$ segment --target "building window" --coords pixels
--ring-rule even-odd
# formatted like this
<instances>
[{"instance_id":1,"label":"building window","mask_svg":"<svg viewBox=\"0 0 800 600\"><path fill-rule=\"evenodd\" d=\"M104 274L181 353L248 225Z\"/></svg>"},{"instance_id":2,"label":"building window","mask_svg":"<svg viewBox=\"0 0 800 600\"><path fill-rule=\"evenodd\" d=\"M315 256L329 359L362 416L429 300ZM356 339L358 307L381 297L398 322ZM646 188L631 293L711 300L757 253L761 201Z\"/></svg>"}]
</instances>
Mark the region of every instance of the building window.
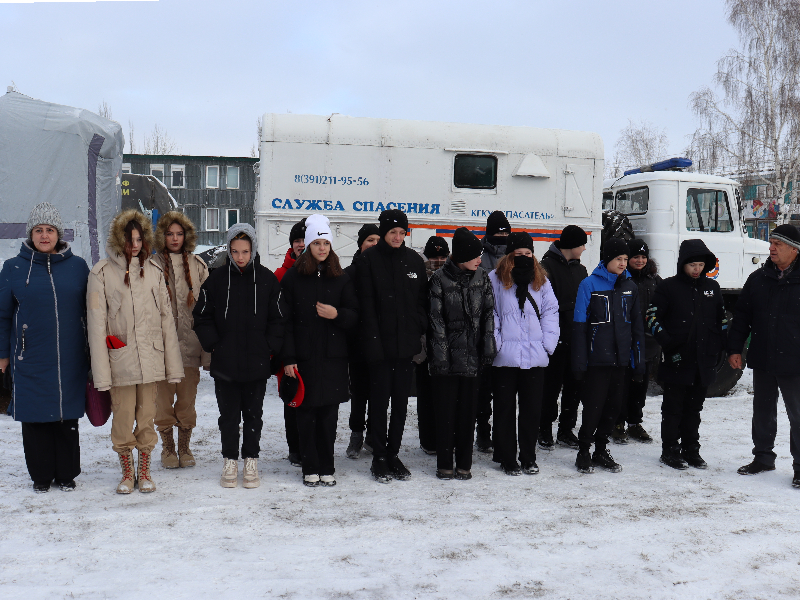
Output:
<instances>
[{"instance_id":1,"label":"building window","mask_svg":"<svg viewBox=\"0 0 800 600\"><path fill-rule=\"evenodd\" d=\"M205 221L206 225L205 230L208 231L219 231L219 209L215 208L205 208Z\"/></svg>"},{"instance_id":2,"label":"building window","mask_svg":"<svg viewBox=\"0 0 800 600\"><path fill-rule=\"evenodd\" d=\"M630 189L617 192L615 206L616 210L626 215L644 214L648 211L649 195L649 187L643 187L641 188Z\"/></svg>"},{"instance_id":3,"label":"building window","mask_svg":"<svg viewBox=\"0 0 800 600\"><path fill-rule=\"evenodd\" d=\"M171 171L170 176L170 188L185 188L185 165L172 165L170 168Z\"/></svg>"},{"instance_id":4,"label":"building window","mask_svg":"<svg viewBox=\"0 0 800 600\"><path fill-rule=\"evenodd\" d=\"M157 179L163 183L164 181L164 164L150 164L150 174Z\"/></svg>"},{"instance_id":5,"label":"building window","mask_svg":"<svg viewBox=\"0 0 800 600\"><path fill-rule=\"evenodd\" d=\"M715 232L733 232L733 222L731 216L726 192L722 190L689 189L687 193L686 210L686 226L688 231Z\"/></svg>"},{"instance_id":6,"label":"building window","mask_svg":"<svg viewBox=\"0 0 800 600\"><path fill-rule=\"evenodd\" d=\"M232 226L239 222L239 209L227 209L227 227L228 229Z\"/></svg>"},{"instance_id":7,"label":"building window","mask_svg":"<svg viewBox=\"0 0 800 600\"><path fill-rule=\"evenodd\" d=\"M496 156L489 155L456 154L454 164L454 184L456 188L483 189L495 189L497 184L497 165L498 161Z\"/></svg>"},{"instance_id":8,"label":"building window","mask_svg":"<svg viewBox=\"0 0 800 600\"><path fill-rule=\"evenodd\" d=\"M226 189L239 189L239 167L234 167L228 166L226 176Z\"/></svg>"},{"instance_id":9,"label":"building window","mask_svg":"<svg viewBox=\"0 0 800 600\"><path fill-rule=\"evenodd\" d=\"M128 174L132 173L131 167L131 163L123 163L121 172L124 174Z\"/></svg>"},{"instance_id":10,"label":"building window","mask_svg":"<svg viewBox=\"0 0 800 600\"><path fill-rule=\"evenodd\" d=\"M219 166L206 166L206 188L213 188L215 189L219 187Z\"/></svg>"}]
</instances>

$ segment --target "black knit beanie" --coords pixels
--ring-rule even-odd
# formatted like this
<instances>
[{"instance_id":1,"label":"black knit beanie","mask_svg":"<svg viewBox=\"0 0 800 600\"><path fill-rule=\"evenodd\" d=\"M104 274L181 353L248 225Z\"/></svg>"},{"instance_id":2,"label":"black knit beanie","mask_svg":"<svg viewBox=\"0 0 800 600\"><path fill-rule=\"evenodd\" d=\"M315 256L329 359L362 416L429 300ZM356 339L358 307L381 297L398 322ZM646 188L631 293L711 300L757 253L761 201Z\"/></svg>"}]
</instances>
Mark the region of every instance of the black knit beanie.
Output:
<instances>
[{"instance_id":1,"label":"black knit beanie","mask_svg":"<svg viewBox=\"0 0 800 600\"><path fill-rule=\"evenodd\" d=\"M380 233L377 225L373 224L365 224L358 230L357 245L359 250L364 242L369 236L374 235L380 235Z\"/></svg>"},{"instance_id":2,"label":"black knit beanie","mask_svg":"<svg viewBox=\"0 0 800 600\"><path fill-rule=\"evenodd\" d=\"M465 263L481 256L483 247L481 242L470 230L465 227L457 228L453 237L453 249L451 257L453 261L458 264Z\"/></svg>"},{"instance_id":3,"label":"black knit beanie","mask_svg":"<svg viewBox=\"0 0 800 600\"><path fill-rule=\"evenodd\" d=\"M306 223L306 218L304 218L296 224L294 224L290 231L289 237L289 241L290 245L298 239L305 239Z\"/></svg>"},{"instance_id":4,"label":"black knit beanie","mask_svg":"<svg viewBox=\"0 0 800 600\"><path fill-rule=\"evenodd\" d=\"M513 254L516 249L527 248L533 252L533 240L530 234L526 232L512 232L507 238L507 243L505 251L506 255Z\"/></svg>"},{"instance_id":5,"label":"black knit beanie","mask_svg":"<svg viewBox=\"0 0 800 600\"><path fill-rule=\"evenodd\" d=\"M583 229L575 225L569 225L561 231L558 249L573 249L585 245L587 242L587 235Z\"/></svg>"},{"instance_id":6,"label":"black knit beanie","mask_svg":"<svg viewBox=\"0 0 800 600\"><path fill-rule=\"evenodd\" d=\"M629 253L628 243L622 239L616 238L607 238L603 245L601 257L603 264L607 267L610 262L620 255L628 255Z\"/></svg>"},{"instance_id":7,"label":"black knit beanie","mask_svg":"<svg viewBox=\"0 0 800 600\"><path fill-rule=\"evenodd\" d=\"M493 236L500 232L510 233L511 229L509 222L504 213L500 211L494 211L489 216L487 220L486 231L486 236Z\"/></svg>"},{"instance_id":8,"label":"black knit beanie","mask_svg":"<svg viewBox=\"0 0 800 600\"><path fill-rule=\"evenodd\" d=\"M408 232L408 219L405 213L397 209L391 209L389 210L384 210L379 217L379 234L383 239L389 231L394 228L399 227Z\"/></svg>"},{"instance_id":9,"label":"black knit beanie","mask_svg":"<svg viewBox=\"0 0 800 600\"><path fill-rule=\"evenodd\" d=\"M795 248L800 249L800 232L797 227L790 224L783 224L776 227L769 235L769 239L775 239Z\"/></svg>"},{"instance_id":10,"label":"black knit beanie","mask_svg":"<svg viewBox=\"0 0 800 600\"><path fill-rule=\"evenodd\" d=\"M446 258L450 253L449 245L444 238L437 236L431 236L426 243L423 253L427 259L436 258Z\"/></svg>"},{"instance_id":11,"label":"black knit beanie","mask_svg":"<svg viewBox=\"0 0 800 600\"><path fill-rule=\"evenodd\" d=\"M640 239L635 239L628 242L629 253L628 254L629 258L631 258L638 255L642 255L649 259L649 250L648 246L644 240Z\"/></svg>"}]
</instances>

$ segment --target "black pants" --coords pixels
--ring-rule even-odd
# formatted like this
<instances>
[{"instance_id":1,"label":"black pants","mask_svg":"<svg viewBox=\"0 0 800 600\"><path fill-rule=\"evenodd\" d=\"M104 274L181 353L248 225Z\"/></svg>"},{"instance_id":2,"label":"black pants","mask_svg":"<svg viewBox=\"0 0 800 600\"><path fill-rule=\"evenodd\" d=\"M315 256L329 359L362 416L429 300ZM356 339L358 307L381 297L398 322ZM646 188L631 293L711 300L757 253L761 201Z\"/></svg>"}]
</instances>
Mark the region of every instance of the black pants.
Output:
<instances>
[{"instance_id":1,"label":"black pants","mask_svg":"<svg viewBox=\"0 0 800 600\"><path fill-rule=\"evenodd\" d=\"M370 424L369 434L373 443L373 458L381 458L398 455L405 425L413 364L410 357L405 359L391 359L369 364L370 380L369 414ZM391 420L387 415L391 403Z\"/></svg>"},{"instance_id":2,"label":"black pants","mask_svg":"<svg viewBox=\"0 0 800 600\"><path fill-rule=\"evenodd\" d=\"M772 372L754 369L753 374L754 389L753 404L752 435L754 446L752 452L756 461L771 466L775 464L776 455L773 449L777 430L777 414L778 390L780 390L790 423L790 449L793 459L793 468L800 471L800 375L777 374Z\"/></svg>"},{"instance_id":3,"label":"black pants","mask_svg":"<svg viewBox=\"0 0 800 600\"><path fill-rule=\"evenodd\" d=\"M240 382L224 381L215 377L215 389L220 415L218 422L221 436L223 457L235 460L239 458L239 427L241 422L243 431L241 451L242 458L258 458L260 449L259 445L262 429L263 402L266 390L266 381Z\"/></svg>"},{"instance_id":4,"label":"black pants","mask_svg":"<svg viewBox=\"0 0 800 600\"><path fill-rule=\"evenodd\" d=\"M612 432L620 411L626 387L627 367L623 366L590 366L587 370L582 388L582 399L583 405L582 422L578 436L581 451L588 451L593 441L597 450L603 450L608 445L608 437Z\"/></svg>"},{"instance_id":5,"label":"black pants","mask_svg":"<svg viewBox=\"0 0 800 600\"><path fill-rule=\"evenodd\" d=\"M420 445L427 450L437 450L437 421L438 412L436 405L440 400L439 394L435 390L428 368L427 360L418 365L415 365L417 401L418 424Z\"/></svg>"},{"instance_id":6,"label":"black pants","mask_svg":"<svg viewBox=\"0 0 800 600\"><path fill-rule=\"evenodd\" d=\"M349 427L352 432L363 432L367 427L367 409L369 394L369 369L366 362L349 362L349 369L350 392L351 402L350 401L351 410L349 420Z\"/></svg>"},{"instance_id":7,"label":"black pants","mask_svg":"<svg viewBox=\"0 0 800 600\"><path fill-rule=\"evenodd\" d=\"M51 483L54 479L58 482L66 482L72 480L81 473L78 423L77 419L58 422L34 423L22 423L22 433L23 445L27 467L31 478L34 483Z\"/></svg>"},{"instance_id":8,"label":"black pants","mask_svg":"<svg viewBox=\"0 0 800 600\"><path fill-rule=\"evenodd\" d=\"M334 464L334 445L336 437L338 414L338 404L313 407L303 404L299 407L295 408L299 437L303 474L333 475L335 471Z\"/></svg>"},{"instance_id":9,"label":"black pants","mask_svg":"<svg viewBox=\"0 0 800 600\"><path fill-rule=\"evenodd\" d=\"M284 419L286 440L290 454L300 452L300 444L296 414L296 409L289 407L284 404L284 409L283 413Z\"/></svg>"},{"instance_id":10,"label":"black pants","mask_svg":"<svg viewBox=\"0 0 800 600\"><path fill-rule=\"evenodd\" d=\"M436 435L437 469L452 470L454 448L456 455L456 468L469 471L472 464L473 435L477 403L478 377L452 376L431 376L433 393L436 399Z\"/></svg>"},{"instance_id":11,"label":"black pants","mask_svg":"<svg viewBox=\"0 0 800 600\"><path fill-rule=\"evenodd\" d=\"M501 463L512 463L516 461L517 441L519 441L519 460L524 466L536 461L536 443L539 435L542 395L544 380L544 368L521 369L514 367L492 367L491 371L494 408L494 427L493 438L494 452L493 461ZM517 422L517 396L519 405L519 416Z\"/></svg>"},{"instance_id":12,"label":"black pants","mask_svg":"<svg viewBox=\"0 0 800 600\"><path fill-rule=\"evenodd\" d=\"M663 387L662 418L661 426L662 448L666 450L680 445L684 450L699 450L699 428L701 421L700 414L702 410L707 388L700 383L698 373L692 385L682 385L665 383Z\"/></svg>"},{"instance_id":13,"label":"black pants","mask_svg":"<svg viewBox=\"0 0 800 600\"><path fill-rule=\"evenodd\" d=\"M576 426L579 401L579 383L572 378L571 371L571 352L569 343L559 342L545 370L542 405L541 427L552 427L552 423L559 419L559 430L572 430ZM561 413L559 418L559 408L558 404L559 394L561 395Z\"/></svg>"},{"instance_id":14,"label":"black pants","mask_svg":"<svg viewBox=\"0 0 800 600\"><path fill-rule=\"evenodd\" d=\"M640 424L643 420L643 409L645 405L651 367L652 362L646 362L643 381L639 382L633 381L633 370L628 368L626 385L627 389L625 394L617 421L617 424Z\"/></svg>"},{"instance_id":15,"label":"black pants","mask_svg":"<svg viewBox=\"0 0 800 600\"><path fill-rule=\"evenodd\" d=\"M487 439L491 439L491 426L489 422L493 414L492 407L493 398L492 395L492 381L491 377L492 369L488 367L484 367L480 375L478 385L478 392L476 414L476 428L478 437Z\"/></svg>"}]
</instances>

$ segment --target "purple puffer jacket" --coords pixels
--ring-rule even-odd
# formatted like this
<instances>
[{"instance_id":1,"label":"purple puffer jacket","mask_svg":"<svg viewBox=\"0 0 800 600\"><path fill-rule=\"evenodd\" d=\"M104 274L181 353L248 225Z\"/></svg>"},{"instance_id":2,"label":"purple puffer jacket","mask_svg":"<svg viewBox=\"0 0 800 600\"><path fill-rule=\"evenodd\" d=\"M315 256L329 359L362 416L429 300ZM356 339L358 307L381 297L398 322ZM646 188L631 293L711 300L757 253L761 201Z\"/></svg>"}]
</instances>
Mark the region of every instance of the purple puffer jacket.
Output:
<instances>
[{"instance_id":1,"label":"purple puffer jacket","mask_svg":"<svg viewBox=\"0 0 800 600\"><path fill-rule=\"evenodd\" d=\"M559 328L558 305L551 283L547 281L537 292L529 285L529 292L539 308L540 319L536 319L536 313L529 300L525 303L524 311L520 311L515 285L506 290L493 270L489 275L493 288L495 299L494 313L497 354L493 362L494 367L516 367L524 369L548 366L549 357L554 351L559 339Z\"/></svg>"}]
</instances>

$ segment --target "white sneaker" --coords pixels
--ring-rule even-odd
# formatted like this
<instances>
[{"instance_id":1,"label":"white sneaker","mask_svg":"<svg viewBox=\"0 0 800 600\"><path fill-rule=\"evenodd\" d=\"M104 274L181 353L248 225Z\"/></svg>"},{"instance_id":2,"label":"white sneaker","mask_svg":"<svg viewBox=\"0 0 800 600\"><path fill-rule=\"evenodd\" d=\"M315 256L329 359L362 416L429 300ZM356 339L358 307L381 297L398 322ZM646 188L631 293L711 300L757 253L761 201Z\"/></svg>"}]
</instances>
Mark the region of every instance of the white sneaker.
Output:
<instances>
[{"instance_id":1,"label":"white sneaker","mask_svg":"<svg viewBox=\"0 0 800 600\"><path fill-rule=\"evenodd\" d=\"M237 487L238 473L238 464L236 460L224 458L224 465L222 475L220 481L220 486L227 488L233 488Z\"/></svg>"},{"instance_id":2,"label":"white sneaker","mask_svg":"<svg viewBox=\"0 0 800 600\"><path fill-rule=\"evenodd\" d=\"M332 487L336 485L336 478L332 475L321 475L319 479L320 481L320 485L325 486Z\"/></svg>"},{"instance_id":3,"label":"white sneaker","mask_svg":"<svg viewBox=\"0 0 800 600\"><path fill-rule=\"evenodd\" d=\"M320 478L317 474L304 475L303 481L304 485L310 487L317 487L320 483Z\"/></svg>"},{"instance_id":4,"label":"white sneaker","mask_svg":"<svg viewBox=\"0 0 800 600\"><path fill-rule=\"evenodd\" d=\"M244 461L243 487L248 489L260 487L260 480L257 465L257 458L246 458Z\"/></svg>"}]
</instances>

